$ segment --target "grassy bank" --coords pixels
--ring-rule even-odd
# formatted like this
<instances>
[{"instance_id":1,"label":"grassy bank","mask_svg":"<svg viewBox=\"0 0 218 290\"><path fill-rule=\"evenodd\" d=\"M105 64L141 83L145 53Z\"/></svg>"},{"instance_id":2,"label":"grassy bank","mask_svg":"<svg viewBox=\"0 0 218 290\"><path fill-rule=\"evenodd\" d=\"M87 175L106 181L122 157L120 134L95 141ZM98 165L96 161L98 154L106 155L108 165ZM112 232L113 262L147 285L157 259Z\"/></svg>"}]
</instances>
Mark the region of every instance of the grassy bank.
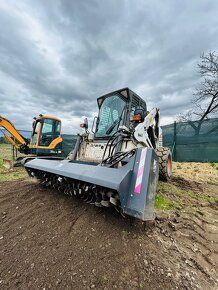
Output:
<instances>
[{"instance_id":1,"label":"grassy bank","mask_svg":"<svg viewBox=\"0 0 218 290\"><path fill-rule=\"evenodd\" d=\"M12 181L16 180L23 179L26 177L26 173L24 169L25 168L18 168L6 169L3 165L3 159L12 160L12 150L11 145L7 144L0 144L0 182L7 181Z\"/></svg>"}]
</instances>

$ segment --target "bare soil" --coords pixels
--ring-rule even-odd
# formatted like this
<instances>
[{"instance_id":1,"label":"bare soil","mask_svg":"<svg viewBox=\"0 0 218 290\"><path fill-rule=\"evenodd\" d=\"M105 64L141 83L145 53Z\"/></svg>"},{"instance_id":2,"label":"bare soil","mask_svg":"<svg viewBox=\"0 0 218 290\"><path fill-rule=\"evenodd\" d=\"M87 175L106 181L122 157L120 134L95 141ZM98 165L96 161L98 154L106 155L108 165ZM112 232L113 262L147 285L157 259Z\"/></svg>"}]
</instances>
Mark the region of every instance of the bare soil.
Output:
<instances>
[{"instance_id":1,"label":"bare soil","mask_svg":"<svg viewBox=\"0 0 218 290\"><path fill-rule=\"evenodd\" d=\"M185 196L185 202L194 209L188 211L183 204L168 211L158 210L156 220L152 222L142 222L128 218L124 218L111 209L99 208L84 203L78 199L60 195L53 190L44 188L28 179L26 180L0 183L0 210L1 216L0 245L0 289L7 289L132 289L146 289L150 290L161 289L218 289L217 273L218 259L218 230L217 226L218 210L218 204L212 199L205 201ZM218 185L200 183L175 177L171 183L175 187L194 191L198 195L206 192L212 196L218 196ZM174 198L174 194L170 198Z\"/></svg>"}]
</instances>

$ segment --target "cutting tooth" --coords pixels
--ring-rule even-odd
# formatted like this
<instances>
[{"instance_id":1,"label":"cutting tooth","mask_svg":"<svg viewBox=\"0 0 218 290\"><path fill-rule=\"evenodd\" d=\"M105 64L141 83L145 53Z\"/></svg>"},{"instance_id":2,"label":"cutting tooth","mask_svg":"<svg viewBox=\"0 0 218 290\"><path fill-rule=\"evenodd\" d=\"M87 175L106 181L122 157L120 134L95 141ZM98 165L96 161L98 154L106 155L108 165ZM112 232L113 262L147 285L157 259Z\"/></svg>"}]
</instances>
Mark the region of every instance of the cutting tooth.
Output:
<instances>
[{"instance_id":1,"label":"cutting tooth","mask_svg":"<svg viewBox=\"0 0 218 290\"><path fill-rule=\"evenodd\" d=\"M102 207L101 201L102 199L101 195L97 195L96 197L95 206L100 207Z\"/></svg>"},{"instance_id":2,"label":"cutting tooth","mask_svg":"<svg viewBox=\"0 0 218 290\"><path fill-rule=\"evenodd\" d=\"M110 205L109 201L107 200L102 200L101 203L101 205L105 207L109 207Z\"/></svg>"},{"instance_id":3,"label":"cutting tooth","mask_svg":"<svg viewBox=\"0 0 218 290\"><path fill-rule=\"evenodd\" d=\"M93 205L94 205L96 201L96 198L93 194L89 203Z\"/></svg>"},{"instance_id":4,"label":"cutting tooth","mask_svg":"<svg viewBox=\"0 0 218 290\"><path fill-rule=\"evenodd\" d=\"M103 207L102 206L101 202L97 202L96 200L95 205L95 206L99 207Z\"/></svg>"},{"instance_id":5,"label":"cutting tooth","mask_svg":"<svg viewBox=\"0 0 218 290\"><path fill-rule=\"evenodd\" d=\"M110 203L116 206L117 204L117 199L113 197L110 197Z\"/></svg>"},{"instance_id":6,"label":"cutting tooth","mask_svg":"<svg viewBox=\"0 0 218 290\"><path fill-rule=\"evenodd\" d=\"M93 200L93 196L89 194L89 196L88 194L86 199L84 199L84 202L89 203L91 203Z\"/></svg>"}]
</instances>

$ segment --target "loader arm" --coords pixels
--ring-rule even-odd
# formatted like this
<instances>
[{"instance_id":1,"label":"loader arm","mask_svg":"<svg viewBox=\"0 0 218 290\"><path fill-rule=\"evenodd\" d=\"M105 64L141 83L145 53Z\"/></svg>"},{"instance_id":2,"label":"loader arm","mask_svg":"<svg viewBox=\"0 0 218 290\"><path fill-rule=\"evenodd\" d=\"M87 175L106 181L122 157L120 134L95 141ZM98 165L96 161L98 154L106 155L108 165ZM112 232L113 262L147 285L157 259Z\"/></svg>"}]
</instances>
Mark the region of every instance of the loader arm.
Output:
<instances>
[{"instance_id":1,"label":"loader arm","mask_svg":"<svg viewBox=\"0 0 218 290\"><path fill-rule=\"evenodd\" d=\"M158 126L159 118L159 109L155 108L153 108L147 115L142 123L139 124L135 127L134 136L137 141L143 144L147 147L155 148L158 147L157 140L154 139L152 143L152 138L159 137L150 134L149 136L149 128L153 128L153 133L151 134L157 134L156 126Z\"/></svg>"},{"instance_id":2,"label":"loader arm","mask_svg":"<svg viewBox=\"0 0 218 290\"><path fill-rule=\"evenodd\" d=\"M13 145L17 148L21 148L20 147L21 144L22 148L27 147L28 142L26 138L24 138L11 122L7 119L1 116L0 117L0 127L4 128L4 129L12 135L19 144L16 144L12 138L4 132L2 131L7 140Z\"/></svg>"}]
</instances>

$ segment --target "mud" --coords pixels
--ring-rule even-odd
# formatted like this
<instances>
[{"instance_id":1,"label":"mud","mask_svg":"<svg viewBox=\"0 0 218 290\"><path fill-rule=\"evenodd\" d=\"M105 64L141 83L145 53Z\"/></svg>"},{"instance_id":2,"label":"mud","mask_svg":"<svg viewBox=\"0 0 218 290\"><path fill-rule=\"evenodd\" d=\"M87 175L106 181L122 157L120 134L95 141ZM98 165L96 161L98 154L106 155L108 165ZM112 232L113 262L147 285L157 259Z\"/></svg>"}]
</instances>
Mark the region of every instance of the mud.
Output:
<instances>
[{"instance_id":1,"label":"mud","mask_svg":"<svg viewBox=\"0 0 218 290\"><path fill-rule=\"evenodd\" d=\"M185 206L168 211L158 210L156 221L144 223L128 218L124 218L114 211L104 208L100 209L84 203L77 199L61 195L50 189L43 188L38 184L28 180L23 181L7 182L0 183L0 211L1 215L0 242L1 255L0 270L0 289L7 289L129 289L218 289L217 278L218 252L217 203L211 202L200 202L186 197L185 201L189 206L193 205L193 211L187 211ZM199 194L206 191L218 195L218 185L206 185L175 179L171 182L178 187L195 190Z\"/></svg>"}]
</instances>

